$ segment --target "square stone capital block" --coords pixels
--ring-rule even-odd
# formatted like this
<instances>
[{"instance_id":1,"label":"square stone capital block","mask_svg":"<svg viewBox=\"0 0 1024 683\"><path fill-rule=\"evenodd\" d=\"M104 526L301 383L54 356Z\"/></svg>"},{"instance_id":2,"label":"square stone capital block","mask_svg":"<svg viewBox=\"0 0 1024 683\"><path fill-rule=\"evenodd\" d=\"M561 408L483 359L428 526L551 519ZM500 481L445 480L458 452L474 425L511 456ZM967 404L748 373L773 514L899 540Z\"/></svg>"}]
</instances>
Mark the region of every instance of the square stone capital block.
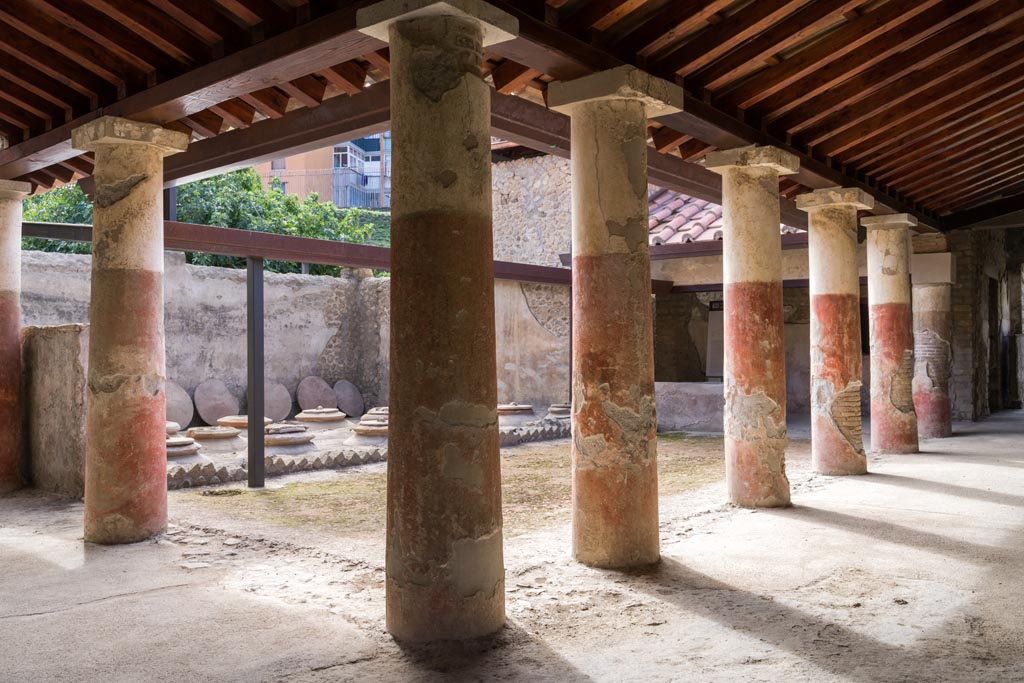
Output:
<instances>
[{"instance_id":1,"label":"square stone capital block","mask_svg":"<svg viewBox=\"0 0 1024 683\"><path fill-rule=\"evenodd\" d=\"M870 216L865 217L861 219L861 224L870 230L873 229L886 229L909 228L918 225L918 220L914 216L904 213L889 214Z\"/></svg>"},{"instance_id":2,"label":"square stone capital block","mask_svg":"<svg viewBox=\"0 0 1024 683\"><path fill-rule=\"evenodd\" d=\"M781 175L793 174L799 170L799 159L796 155L774 146L765 146L752 145L743 147L711 152L705 156L704 165L707 169L720 174L726 169L734 167L766 167L774 169Z\"/></svg>"},{"instance_id":3,"label":"square stone capital block","mask_svg":"<svg viewBox=\"0 0 1024 683\"><path fill-rule=\"evenodd\" d=\"M117 117L103 116L72 130L72 147L77 150L94 151L98 146L112 144L148 145L156 148L165 156L184 151L189 143L189 136L183 133L164 128L155 124L139 122Z\"/></svg>"},{"instance_id":4,"label":"square stone capital block","mask_svg":"<svg viewBox=\"0 0 1024 683\"><path fill-rule=\"evenodd\" d=\"M518 20L513 16L482 0L382 0L382 1L358 10L356 16L358 29L365 34L385 42L390 42L389 29L392 24L399 21L435 16L452 16L476 19L480 23L483 34L483 47L511 40L517 37L519 32Z\"/></svg>"},{"instance_id":5,"label":"square stone capital block","mask_svg":"<svg viewBox=\"0 0 1024 683\"><path fill-rule=\"evenodd\" d=\"M830 187L815 190L811 192L798 195L795 200L797 208L805 211L809 211L818 208L837 206L846 206L861 210L868 210L873 208L875 199L862 190L854 188Z\"/></svg>"},{"instance_id":6,"label":"square stone capital block","mask_svg":"<svg viewBox=\"0 0 1024 683\"><path fill-rule=\"evenodd\" d=\"M648 118L654 118L683 111L684 90L681 86L657 77L630 65L625 65L568 81L551 82L548 92L548 108L570 115L573 106L588 102L613 99L637 99L644 102Z\"/></svg>"},{"instance_id":7,"label":"square stone capital block","mask_svg":"<svg viewBox=\"0 0 1024 683\"><path fill-rule=\"evenodd\" d=\"M22 200L31 193L32 187L31 183L9 180L0 180L0 199L5 199Z\"/></svg>"}]
</instances>

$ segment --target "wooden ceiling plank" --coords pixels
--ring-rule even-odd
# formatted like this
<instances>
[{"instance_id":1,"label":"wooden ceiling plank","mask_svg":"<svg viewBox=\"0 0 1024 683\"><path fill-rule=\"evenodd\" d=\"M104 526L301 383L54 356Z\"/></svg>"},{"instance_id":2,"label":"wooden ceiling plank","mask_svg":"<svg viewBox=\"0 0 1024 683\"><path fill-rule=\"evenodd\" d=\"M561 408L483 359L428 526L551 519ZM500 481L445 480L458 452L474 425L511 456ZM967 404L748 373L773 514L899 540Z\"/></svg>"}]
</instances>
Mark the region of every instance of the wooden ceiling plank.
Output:
<instances>
[{"instance_id":1,"label":"wooden ceiling plank","mask_svg":"<svg viewBox=\"0 0 1024 683\"><path fill-rule=\"evenodd\" d=\"M275 88L271 87L250 93L239 95L239 99L251 106L266 117L274 119L280 118L287 112L288 96L282 93Z\"/></svg>"},{"instance_id":2,"label":"wooden ceiling plank","mask_svg":"<svg viewBox=\"0 0 1024 683\"><path fill-rule=\"evenodd\" d=\"M194 113L189 116L182 119L185 124L204 137L213 137L220 134L223 124L223 119L219 116L209 110L206 110Z\"/></svg>"},{"instance_id":3,"label":"wooden ceiling plank","mask_svg":"<svg viewBox=\"0 0 1024 683\"><path fill-rule=\"evenodd\" d=\"M0 98L5 100L45 120L59 124L64 122L68 114L67 109L51 102L3 76L0 76Z\"/></svg>"},{"instance_id":4,"label":"wooden ceiling plank","mask_svg":"<svg viewBox=\"0 0 1024 683\"><path fill-rule=\"evenodd\" d=\"M386 78L390 77L390 52L388 48L384 48L369 53L363 56L363 57L371 66L375 68Z\"/></svg>"},{"instance_id":5,"label":"wooden ceiling plank","mask_svg":"<svg viewBox=\"0 0 1024 683\"><path fill-rule=\"evenodd\" d=\"M927 204L939 197L945 195L956 196L961 192L985 186L989 182L1004 176L1005 174L1024 170L1024 166L1020 165L1020 153L994 154L989 163L960 175L951 175L948 182L931 183L927 188L907 194L916 201Z\"/></svg>"},{"instance_id":6,"label":"wooden ceiling plank","mask_svg":"<svg viewBox=\"0 0 1024 683\"><path fill-rule=\"evenodd\" d=\"M691 139L681 145L678 149L679 156L685 161L695 161L704 157L708 152L713 151L715 147L697 139Z\"/></svg>"},{"instance_id":7,"label":"wooden ceiling plank","mask_svg":"<svg viewBox=\"0 0 1024 683\"><path fill-rule=\"evenodd\" d=\"M252 124L255 117L256 111L253 107L241 100L236 98L210 107L209 110L218 115L227 123L235 128L245 128Z\"/></svg>"},{"instance_id":8,"label":"wooden ceiling plank","mask_svg":"<svg viewBox=\"0 0 1024 683\"><path fill-rule=\"evenodd\" d=\"M118 54L42 11L37 4L19 0L6 0L0 7L0 18L9 25L19 29L28 36L76 63L89 64L85 68L99 75L108 82L116 85L123 82L129 91L136 91L147 86L146 70L133 61L126 60Z\"/></svg>"},{"instance_id":9,"label":"wooden ceiling plank","mask_svg":"<svg viewBox=\"0 0 1024 683\"><path fill-rule=\"evenodd\" d=\"M44 169L47 173L52 175L63 184L71 182L74 176L74 171L65 167L61 164L56 164Z\"/></svg>"},{"instance_id":10,"label":"wooden ceiling plank","mask_svg":"<svg viewBox=\"0 0 1024 683\"><path fill-rule=\"evenodd\" d=\"M1017 167L1001 174L997 177L992 177L984 179L970 189L961 191L955 194L946 195L942 201L935 204L939 210L945 211L996 196L1005 188L1017 184L1024 176L1024 169Z\"/></svg>"},{"instance_id":11,"label":"wooden ceiling plank","mask_svg":"<svg viewBox=\"0 0 1024 683\"><path fill-rule=\"evenodd\" d=\"M914 20L921 13L937 4L941 0L892 0L876 9L843 25L820 40L795 53L776 66L755 73L717 100L718 105L730 111L734 108L746 109L794 83L815 70L844 58L871 40L894 27Z\"/></svg>"},{"instance_id":12,"label":"wooden ceiling plank","mask_svg":"<svg viewBox=\"0 0 1024 683\"><path fill-rule=\"evenodd\" d=\"M280 83L277 87L296 99L305 106L310 107L318 106L322 103L326 87L326 82L314 75L307 75L297 79Z\"/></svg>"},{"instance_id":13,"label":"wooden ceiling plank","mask_svg":"<svg viewBox=\"0 0 1024 683\"><path fill-rule=\"evenodd\" d=\"M71 111L76 115L88 111L92 105L92 100L90 96L69 88L45 73L25 64L12 55L0 50L0 74L40 97L46 99L63 108Z\"/></svg>"},{"instance_id":14,"label":"wooden ceiling plank","mask_svg":"<svg viewBox=\"0 0 1024 683\"><path fill-rule=\"evenodd\" d=\"M835 86L808 101L804 105L784 116L772 120L770 125L781 132L796 133L838 111L844 107L857 106L869 95L884 87L902 79L982 37L986 34L1024 16L1024 7L1008 14L1005 7L1000 5L965 17L946 29L933 34L915 45Z\"/></svg>"},{"instance_id":15,"label":"wooden ceiling plank","mask_svg":"<svg viewBox=\"0 0 1024 683\"><path fill-rule=\"evenodd\" d=\"M84 175L91 175L94 168L94 157L92 153L88 153L78 156L72 157L61 162L75 171Z\"/></svg>"},{"instance_id":16,"label":"wooden ceiling plank","mask_svg":"<svg viewBox=\"0 0 1024 683\"><path fill-rule=\"evenodd\" d=\"M134 61L143 69L155 69L166 78L180 74L188 66L195 62L189 58L180 61L150 42L143 39L106 15L90 6L81 0L44 0L39 3L40 9L79 32L130 61Z\"/></svg>"},{"instance_id":17,"label":"wooden ceiling plank","mask_svg":"<svg viewBox=\"0 0 1024 683\"><path fill-rule=\"evenodd\" d=\"M351 59L380 48L383 43L358 31L356 24L357 5L347 6L213 62L194 68L189 72L107 106L103 113L163 124L231 99L260 87L314 72L327 61ZM41 135L0 151L0 178L14 178L75 155L70 145L70 131L100 114L89 109L87 100L84 108L75 108L76 118ZM21 64L0 50L0 72L10 78L7 61ZM56 91L66 90L60 83L52 81Z\"/></svg>"},{"instance_id":18,"label":"wooden ceiling plank","mask_svg":"<svg viewBox=\"0 0 1024 683\"><path fill-rule=\"evenodd\" d=\"M96 97L102 104L118 98L118 88L116 84L61 53L39 42L15 26L0 22L0 29L5 34L4 40L0 42L0 50L12 56L24 64L29 65L69 88L89 97ZM4 25L9 27L5 30L1 29Z\"/></svg>"},{"instance_id":19,"label":"wooden ceiling plank","mask_svg":"<svg viewBox=\"0 0 1024 683\"><path fill-rule=\"evenodd\" d=\"M883 111L834 136L815 148L816 153L831 156L843 155L842 160L844 164L852 163L852 155L860 157L886 145L895 137L904 133L909 128L918 128L954 115L958 112L971 107L991 93L992 88L990 81L1002 77L999 87L1014 85L1024 80L1024 74L1015 73L1024 61L1024 51L1008 49L985 62L978 70L966 73L953 84L943 81L903 102L896 108ZM891 132L894 127L900 132Z\"/></svg>"},{"instance_id":20,"label":"wooden ceiling plank","mask_svg":"<svg viewBox=\"0 0 1024 683\"><path fill-rule=\"evenodd\" d=\"M644 4L645 0L591 0L593 1L578 4L567 11L558 13L558 26L572 33L583 34L591 29L602 31L607 29Z\"/></svg>"},{"instance_id":21,"label":"wooden ceiling plank","mask_svg":"<svg viewBox=\"0 0 1024 683\"><path fill-rule=\"evenodd\" d=\"M511 94L521 90L541 73L511 60L506 60L491 71L496 90L503 94Z\"/></svg>"},{"instance_id":22,"label":"wooden ceiling plank","mask_svg":"<svg viewBox=\"0 0 1024 683\"><path fill-rule=\"evenodd\" d=\"M196 2L182 3L178 0L147 0L205 42L212 45L221 42L230 52L250 45L251 31L222 11L216 3L208 2Z\"/></svg>"},{"instance_id":23,"label":"wooden ceiling plank","mask_svg":"<svg viewBox=\"0 0 1024 683\"><path fill-rule=\"evenodd\" d=\"M966 3L961 0L944 0L922 13L913 21L897 25L887 31L881 33L842 59L820 66L786 87L746 109L746 113L769 124L774 120L810 100L840 85L848 79L871 69L937 31L968 15L979 7L992 4L993 0L979 0L973 3Z\"/></svg>"},{"instance_id":24,"label":"wooden ceiling plank","mask_svg":"<svg viewBox=\"0 0 1024 683\"><path fill-rule=\"evenodd\" d=\"M691 139L688 135L679 132L667 127L662 127L653 134L653 144L656 151L663 153L670 152L676 149L682 144Z\"/></svg>"},{"instance_id":25,"label":"wooden ceiling plank","mask_svg":"<svg viewBox=\"0 0 1024 683\"><path fill-rule=\"evenodd\" d=\"M330 82L340 88L349 95L357 94L364 89L367 75L367 69L355 60L350 60L317 72Z\"/></svg>"},{"instance_id":26,"label":"wooden ceiling plank","mask_svg":"<svg viewBox=\"0 0 1024 683\"><path fill-rule=\"evenodd\" d=\"M785 20L760 33L742 45L687 77L687 86L691 85L697 91L705 88L713 91L759 67L770 58L807 38L836 17L862 4L864 0L826 0L812 3L802 8Z\"/></svg>"},{"instance_id":27,"label":"wooden ceiling plank","mask_svg":"<svg viewBox=\"0 0 1024 683\"><path fill-rule=\"evenodd\" d=\"M975 224L999 219L1003 216L1024 210L1024 193L1013 194L966 211L959 212L948 217L947 223L951 229L967 227Z\"/></svg>"},{"instance_id":28,"label":"wooden ceiling plank","mask_svg":"<svg viewBox=\"0 0 1024 683\"><path fill-rule=\"evenodd\" d=\"M11 103L4 99L0 99L0 117L22 129L36 133L45 130L47 123L47 119L38 116Z\"/></svg>"},{"instance_id":29,"label":"wooden ceiling plank","mask_svg":"<svg viewBox=\"0 0 1024 683\"><path fill-rule=\"evenodd\" d=\"M947 164L936 173L932 173L909 182L891 183L899 187L900 191L908 196L919 196L931 190L940 189L953 184L958 179L973 175L981 170L993 169L1006 160L1019 160L1024 149L1024 139L1017 135L1015 138L1000 145L994 145L971 157L958 158L952 163Z\"/></svg>"},{"instance_id":30,"label":"wooden ceiling plank","mask_svg":"<svg viewBox=\"0 0 1024 683\"><path fill-rule=\"evenodd\" d=\"M706 23L708 19L729 6L735 0L699 0L695 2L682 2L672 0L610 48L626 61L634 61L637 55L646 55L668 45Z\"/></svg>"},{"instance_id":31,"label":"wooden ceiling plank","mask_svg":"<svg viewBox=\"0 0 1024 683\"><path fill-rule=\"evenodd\" d=\"M1012 144L1024 141L1024 119L1020 119L1006 130L998 132L985 132L972 136L970 140L962 139L956 144L943 151L920 157L917 162L902 172L887 175L887 183L909 189L917 181L941 170L949 164L957 164L968 163ZM880 176L874 176L880 180Z\"/></svg>"},{"instance_id":32,"label":"wooden ceiling plank","mask_svg":"<svg viewBox=\"0 0 1024 683\"><path fill-rule=\"evenodd\" d=\"M678 48L653 61L650 65L652 72L665 75L674 74L685 76L709 64L719 57L774 25L807 4L808 0L760 0L733 14L718 23L700 31Z\"/></svg>"},{"instance_id":33,"label":"wooden ceiling plank","mask_svg":"<svg viewBox=\"0 0 1024 683\"><path fill-rule=\"evenodd\" d=\"M1020 110L1024 105L1024 93L1015 88L1008 88L990 94L971 111L950 117L923 130L914 129L891 140L889 145L875 154L865 157L858 165L872 176L892 168L897 164L903 165L916 159L919 154L937 149L941 151L964 135L974 131L974 135L985 132L988 126L996 126L1019 120Z\"/></svg>"},{"instance_id":34,"label":"wooden ceiling plank","mask_svg":"<svg viewBox=\"0 0 1024 683\"><path fill-rule=\"evenodd\" d=\"M183 27L169 16L148 3L135 0L83 0L95 9L106 14L143 38L157 45L163 50L181 60L192 58L201 63L212 61L220 56L215 48Z\"/></svg>"}]
</instances>

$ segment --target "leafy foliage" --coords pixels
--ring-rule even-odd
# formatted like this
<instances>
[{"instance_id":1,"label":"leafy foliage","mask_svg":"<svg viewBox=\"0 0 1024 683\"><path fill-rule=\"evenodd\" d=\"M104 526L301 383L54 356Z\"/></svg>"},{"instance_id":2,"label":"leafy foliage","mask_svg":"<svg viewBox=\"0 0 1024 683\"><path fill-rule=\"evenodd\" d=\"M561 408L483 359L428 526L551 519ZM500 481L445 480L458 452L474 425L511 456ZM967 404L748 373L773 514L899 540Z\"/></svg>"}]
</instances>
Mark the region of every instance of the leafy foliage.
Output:
<instances>
[{"instance_id":1,"label":"leafy foliage","mask_svg":"<svg viewBox=\"0 0 1024 683\"><path fill-rule=\"evenodd\" d=\"M321 202L314 192L305 199L284 192L279 180L273 179L269 190L265 190L256 172L249 168L180 186L177 192L177 219L183 222L312 238L386 246L390 245L390 215L386 212L357 209L340 209L330 202ZM92 223L92 206L77 185L59 188L25 201L25 221ZM22 248L89 254L89 245L46 240L25 239ZM198 265L245 268L245 259L190 252L186 261ZM275 272L300 273L300 264L291 262L266 261L266 269ZM338 267L311 265L310 273L336 275L341 271Z\"/></svg>"}]
</instances>

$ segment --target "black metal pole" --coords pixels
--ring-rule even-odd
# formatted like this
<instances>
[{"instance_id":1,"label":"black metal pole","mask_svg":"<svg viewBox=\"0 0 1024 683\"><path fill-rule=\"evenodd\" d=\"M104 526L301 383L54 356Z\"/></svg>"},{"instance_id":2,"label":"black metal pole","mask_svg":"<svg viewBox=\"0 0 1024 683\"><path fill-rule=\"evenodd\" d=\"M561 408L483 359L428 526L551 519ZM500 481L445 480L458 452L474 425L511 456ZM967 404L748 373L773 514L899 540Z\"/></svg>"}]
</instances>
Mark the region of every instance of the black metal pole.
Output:
<instances>
[{"instance_id":1,"label":"black metal pole","mask_svg":"<svg viewBox=\"0 0 1024 683\"><path fill-rule=\"evenodd\" d=\"M170 221L177 221L176 200L176 187L165 188L163 192L164 210L164 219Z\"/></svg>"},{"instance_id":2,"label":"black metal pole","mask_svg":"<svg viewBox=\"0 0 1024 683\"><path fill-rule=\"evenodd\" d=\"M248 428L248 487L253 488L263 487L265 482L264 405L264 327L263 258L248 257L247 262L247 375L248 379L247 400Z\"/></svg>"}]
</instances>

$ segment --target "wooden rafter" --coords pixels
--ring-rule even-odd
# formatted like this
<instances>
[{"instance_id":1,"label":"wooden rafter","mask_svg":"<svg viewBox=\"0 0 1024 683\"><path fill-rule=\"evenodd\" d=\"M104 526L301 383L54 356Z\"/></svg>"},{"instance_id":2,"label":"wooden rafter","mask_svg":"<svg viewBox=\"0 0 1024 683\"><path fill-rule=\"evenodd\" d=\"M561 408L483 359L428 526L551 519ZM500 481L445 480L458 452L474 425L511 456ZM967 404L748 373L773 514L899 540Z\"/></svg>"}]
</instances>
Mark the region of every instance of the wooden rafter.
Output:
<instances>
[{"instance_id":1,"label":"wooden rafter","mask_svg":"<svg viewBox=\"0 0 1024 683\"><path fill-rule=\"evenodd\" d=\"M350 60L322 70L318 73L331 83L339 87L349 95L357 94L363 90L366 81L367 69L355 60Z\"/></svg>"}]
</instances>

